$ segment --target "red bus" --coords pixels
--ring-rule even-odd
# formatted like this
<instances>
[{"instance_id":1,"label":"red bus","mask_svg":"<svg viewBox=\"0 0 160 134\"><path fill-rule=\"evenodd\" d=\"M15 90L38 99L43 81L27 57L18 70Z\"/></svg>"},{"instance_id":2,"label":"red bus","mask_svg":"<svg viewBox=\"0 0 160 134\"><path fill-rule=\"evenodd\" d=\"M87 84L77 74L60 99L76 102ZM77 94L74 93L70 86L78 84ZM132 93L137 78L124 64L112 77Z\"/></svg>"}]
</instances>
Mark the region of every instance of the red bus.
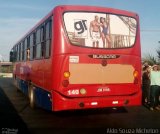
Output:
<instances>
[{"instance_id":1,"label":"red bus","mask_svg":"<svg viewBox=\"0 0 160 134\"><path fill-rule=\"evenodd\" d=\"M65 6L57 6L44 18L14 45L12 49L11 56L14 62L14 67L13 76L17 87L29 97L31 107L37 106L54 111L78 109L100 108L109 107L117 107L126 106L141 105L141 61L140 38L139 19L138 14L122 10L101 7L64 5Z\"/></svg>"}]
</instances>

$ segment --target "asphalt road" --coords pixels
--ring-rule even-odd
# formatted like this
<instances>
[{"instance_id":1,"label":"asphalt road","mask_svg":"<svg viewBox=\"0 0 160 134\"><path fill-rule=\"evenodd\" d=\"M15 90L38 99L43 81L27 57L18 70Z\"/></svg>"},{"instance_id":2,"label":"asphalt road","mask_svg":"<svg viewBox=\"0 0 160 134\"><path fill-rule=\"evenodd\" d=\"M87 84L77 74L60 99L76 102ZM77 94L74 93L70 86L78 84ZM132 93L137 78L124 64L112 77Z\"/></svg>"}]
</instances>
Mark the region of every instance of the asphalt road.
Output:
<instances>
[{"instance_id":1,"label":"asphalt road","mask_svg":"<svg viewBox=\"0 0 160 134\"><path fill-rule=\"evenodd\" d=\"M15 87L11 78L0 78L0 133L7 134L49 134L96 134L119 133L160 133L160 111L149 111L146 107L142 106L130 107L124 108L124 107L116 109L110 108L99 109L83 110L68 111L56 112L47 111L40 108L32 109L29 106L28 98L24 96L21 92L17 92Z\"/></svg>"}]
</instances>

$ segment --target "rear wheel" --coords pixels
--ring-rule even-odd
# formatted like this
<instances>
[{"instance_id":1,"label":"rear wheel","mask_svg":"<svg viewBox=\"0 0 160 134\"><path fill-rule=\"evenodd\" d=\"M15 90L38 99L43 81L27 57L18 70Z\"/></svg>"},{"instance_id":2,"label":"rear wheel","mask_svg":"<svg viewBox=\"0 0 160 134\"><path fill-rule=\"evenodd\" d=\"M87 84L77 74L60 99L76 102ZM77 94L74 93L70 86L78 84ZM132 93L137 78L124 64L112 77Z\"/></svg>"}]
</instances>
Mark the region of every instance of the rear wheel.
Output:
<instances>
[{"instance_id":1,"label":"rear wheel","mask_svg":"<svg viewBox=\"0 0 160 134\"><path fill-rule=\"evenodd\" d=\"M34 86L33 85L29 85L29 91L28 89L29 99L30 107L33 108L35 108L36 107L35 102L35 95Z\"/></svg>"},{"instance_id":2,"label":"rear wheel","mask_svg":"<svg viewBox=\"0 0 160 134\"><path fill-rule=\"evenodd\" d=\"M16 78L16 76L14 76L13 81L14 85L16 88L17 93L19 90L20 92L19 88L18 84L19 86L19 84Z\"/></svg>"}]
</instances>

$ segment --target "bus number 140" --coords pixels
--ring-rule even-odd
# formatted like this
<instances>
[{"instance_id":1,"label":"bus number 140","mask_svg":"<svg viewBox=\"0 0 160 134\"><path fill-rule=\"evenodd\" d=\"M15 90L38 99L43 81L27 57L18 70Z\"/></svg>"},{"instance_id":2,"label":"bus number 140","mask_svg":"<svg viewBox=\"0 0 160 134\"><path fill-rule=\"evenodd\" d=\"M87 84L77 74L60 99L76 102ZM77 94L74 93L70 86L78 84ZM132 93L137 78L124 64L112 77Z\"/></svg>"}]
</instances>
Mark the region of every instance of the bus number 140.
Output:
<instances>
[{"instance_id":1,"label":"bus number 140","mask_svg":"<svg viewBox=\"0 0 160 134\"><path fill-rule=\"evenodd\" d=\"M79 95L79 90L77 89L73 89L75 90L68 90L68 95Z\"/></svg>"}]
</instances>

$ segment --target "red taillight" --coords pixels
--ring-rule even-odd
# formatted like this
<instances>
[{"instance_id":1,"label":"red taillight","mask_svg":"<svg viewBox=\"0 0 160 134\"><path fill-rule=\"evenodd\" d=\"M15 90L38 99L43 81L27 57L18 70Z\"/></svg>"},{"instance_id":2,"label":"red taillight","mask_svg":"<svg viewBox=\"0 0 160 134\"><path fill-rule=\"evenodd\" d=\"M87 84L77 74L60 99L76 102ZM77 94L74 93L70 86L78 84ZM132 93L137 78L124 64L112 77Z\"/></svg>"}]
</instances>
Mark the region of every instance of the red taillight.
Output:
<instances>
[{"instance_id":1,"label":"red taillight","mask_svg":"<svg viewBox=\"0 0 160 134\"><path fill-rule=\"evenodd\" d=\"M138 84L138 78L134 78L134 84Z\"/></svg>"},{"instance_id":2,"label":"red taillight","mask_svg":"<svg viewBox=\"0 0 160 134\"><path fill-rule=\"evenodd\" d=\"M62 81L62 83L63 87L67 87L69 84L69 80L68 79L70 76L70 72L69 71L65 71L63 74L64 78L66 79Z\"/></svg>"},{"instance_id":3,"label":"red taillight","mask_svg":"<svg viewBox=\"0 0 160 134\"><path fill-rule=\"evenodd\" d=\"M67 80L63 80L62 83L63 86L66 87L69 85L69 81Z\"/></svg>"}]
</instances>

